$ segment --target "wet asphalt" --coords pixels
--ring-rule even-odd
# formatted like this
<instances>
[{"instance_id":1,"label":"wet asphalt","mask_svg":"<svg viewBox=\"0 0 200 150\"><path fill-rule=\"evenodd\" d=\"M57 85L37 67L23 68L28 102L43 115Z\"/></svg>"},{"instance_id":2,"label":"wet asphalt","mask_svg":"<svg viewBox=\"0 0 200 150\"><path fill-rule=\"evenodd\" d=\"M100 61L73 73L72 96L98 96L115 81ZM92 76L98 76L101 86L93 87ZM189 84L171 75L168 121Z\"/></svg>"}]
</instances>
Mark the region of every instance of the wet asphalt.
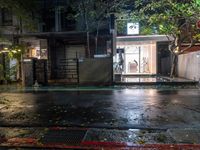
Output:
<instances>
[{"instance_id":1,"label":"wet asphalt","mask_svg":"<svg viewBox=\"0 0 200 150\"><path fill-rule=\"evenodd\" d=\"M198 89L142 89L119 89L115 90L88 90L78 91L74 90L66 91L42 91L12 92L0 91L0 126L13 127L29 127L38 127L61 126L104 128L125 129L133 128L142 129L159 129L164 130L170 128L200 128L200 90Z\"/></svg>"}]
</instances>

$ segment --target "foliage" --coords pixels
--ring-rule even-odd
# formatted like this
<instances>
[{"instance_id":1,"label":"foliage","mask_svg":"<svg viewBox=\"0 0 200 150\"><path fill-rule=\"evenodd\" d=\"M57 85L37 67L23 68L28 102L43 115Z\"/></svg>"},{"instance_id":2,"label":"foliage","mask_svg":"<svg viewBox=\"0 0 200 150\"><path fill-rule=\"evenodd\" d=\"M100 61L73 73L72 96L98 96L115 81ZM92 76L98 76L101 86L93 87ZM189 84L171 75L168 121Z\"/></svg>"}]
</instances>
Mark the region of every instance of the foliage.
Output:
<instances>
[{"instance_id":1,"label":"foliage","mask_svg":"<svg viewBox=\"0 0 200 150\"><path fill-rule=\"evenodd\" d=\"M3 65L2 68L0 66L0 74L1 72L0 80L12 81L12 80L16 78L17 71L20 65L20 62L22 54L25 52L26 48L26 46L24 45L17 44L13 45L8 46L10 47L5 48L0 52L0 56L4 54L4 56L3 56L5 60L5 70L3 70ZM14 61L12 60L16 60L16 63L15 63L10 66L10 61ZM5 77L3 77L3 74L5 74Z\"/></svg>"},{"instance_id":2,"label":"foliage","mask_svg":"<svg viewBox=\"0 0 200 150\"><path fill-rule=\"evenodd\" d=\"M132 8L130 13L125 18L126 20L140 23L141 34L163 34L167 36L170 43L169 49L173 55L173 61L171 71L171 77L175 74L177 63L177 55L181 54L190 48L196 43L200 41L200 30L195 26L200 17L200 4L199 0L158 0L136 0ZM122 16L128 13L122 11L120 15ZM186 42L188 46L187 45L183 50L182 45L185 44Z\"/></svg>"},{"instance_id":3,"label":"foliage","mask_svg":"<svg viewBox=\"0 0 200 150\"><path fill-rule=\"evenodd\" d=\"M15 45L11 45L6 48L4 48L4 51L3 49L1 53L0 51L0 55L2 53L6 53L8 55L9 59L17 59L19 62L21 58L21 55L25 52L26 46L21 44L13 44Z\"/></svg>"},{"instance_id":4,"label":"foliage","mask_svg":"<svg viewBox=\"0 0 200 150\"><path fill-rule=\"evenodd\" d=\"M99 26L104 25L104 19L108 18L110 15L110 13L115 11L122 6L124 2L120 0L110 0L109 2L104 0L95 0L97 1L89 0L79 0L71 2L73 3L72 5L73 9L77 12L75 16L75 18L81 25L82 21L85 23L83 29L85 30L89 30L90 32L95 31L96 31Z\"/></svg>"},{"instance_id":5,"label":"foliage","mask_svg":"<svg viewBox=\"0 0 200 150\"><path fill-rule=\"evenodd\" d=\"M4 57L5 61L5 67L2 67L4 66L0 64L0 81L4 80L9 81L15 80L16 78L17 72L18 66L19 68L19 63L13 64L14 65L10 66L10 61L13 60L17 60L15 59L10 59L9 55L5 55Z\"/></svg>"},{"instance_id":6,"label":"foliage","mask_svg":"<svg viewBox=\"0 0 200 150\"><path fill-rule=\"evenodd\" d=\"M188 48L192 46L195 42L199 41L199 31L196 27L196 23L198 19L199 21L200 16L199 11L200 13L200 8L197 3L193 0L189 1L185 1L179 2L175 0L165 0L155 1L157 0L143 2L143 0L137 0L135 6L137 11L134 13L140 16L139 21L143 23L145 25L149 27L156 27L158 31L159 34L163 34L172 36L173 38L171 45L171 49L170 50L175 54L179 54L183 53L186 49L182 50L180 50L181 45L185 42L190 43L189 47Z\"/></svg>"},{"instance_id":7,"label":"foliage","mask_svg":"<svg viewBox=\"0 0 200 150\"><path fill-rule=\"evenodd\" d=\"M117 30L118 34L120 34L125 35L127 31L127 23L130 22L137 22L139 21L139 17L134 11L130 12L130 10L122 9L116 14L116 16L117 20L116 18Z\"/></svg>"},{"instance_id":8,"label":"foliage","mask_svg":"<svg viewBox=\"0 0 200 150\"><path fill-rule=\"evenodd\" d=\"M118 33L124 33L127 21L136 22L140 22L140 34L162 34L173 37L169 40L172 40L170 50L175 54L180 54L192 46L197 42L200 41L199 29L196 28L196 23L200 17L200 5L199 0L190 0L192 1L185 0L181 1L175 0L161 0L157 1L157 0L148 1L140 0L136 0L134 5L130 11L131 12L127 12L127 10L121 12L118 17ZM180 49L181 45L186 42L191 44L187 48L181 51Z\"/></svg>"},{"instance_id":9,"label":"foliage","mask_svg":"<svg viewBox=\"0 0 200 150\"><path fill-rule=\"evenodd\" d=\"M106 29L106 28L108 25L106 21L108 21L108 17L109 19L111 13L117 10L124 2L120 0L109 0L111 1L99 0L94 1L92 0L75 0L77 1L72 1L72 6L74 11L76 12L75 19L76 20L78 25L80 25L82 26L79 26L79 30L83 30L87 32L87 46L88 50L87 50L89 55L90 51L89 44L90 46L89 33L93 32L94 34L96 31L95 40L95 50L97 54L98 52L98 41L99 29Z\"/></svg>"},{"instance_id":10,"label":"foliage","mask_svg":"<svg viewBox=\"0 0 200 150\"><path fill-rule=\"evenodd\" d=\"M20 29L28 29L29 31L33 31L37 28L36 25L37 25L36 22L38 18L36 17L37 15L37 2L40 0L26 0L28 1L20 0L0 0L0 9L5 9L11 11L13 15L14 16L18 19L18 23L12 25L15 26L16 30L20 31ZM21 57L25 50L25 46L20 44L15 44L11 39L12 37L8 39L7 38L7 37L0 33L0 38L1 44L6 45L6 48L5 48L0 51L0 55L4 54L3 56L5 61L4 64L4 71L2 68L2 71L5 76L0 77L5 80L12 80L13 76L15 79L17 72L18 67L19 69L20 61ZM16 64L11 66L10 65L10 61L12 61L13 60L17 60Z\"/></svg>"},{"instance_id":11,"label":"foliage","mask_svg":"<svg viewBox=\"0 0 200 150\"><path fill-rule=\"evenodd\" d=\"M8 52L9 58L13 59L17 59L19 62L21 58L21 55L25 52L26 46L24 45L19 44L17 45L12 45L9 49L9 54Z\"/></svg>"},{"instance_id":12,"label":"foliage","mask_svg":"<svg viewBox=\"0 0 200 150\"><path fill-rule=\"evenodd\" d=\"M200 0L196 0L196 2L199 6L200 4Z\"/></svg>"},{"instance_id":13,"label":"foliage","mask_svg":"<svg viewBox=\"0 0 200 150\"><path fill-rule=\"evenodd\" d=\"M15 64L15 65L8 68L7 67L5 80L9 81L9 82L17 80L16 79L17 72L18 66L18 64Z\"/></svg>"},{"instance_id":14,"label":"foliage","mask_svg":"<svg viewBox=\"0 0 200 150\"><path fill-rule=\"evenodd\" d=\"M0 0L0 8L5 8L12 11L15 16L20 20L23 21L23 25L24 27L29 29L30 30L35 30L36 26L36 17L32 15L36 12L37 5L37 1L39 0L26 0L28 1L20 0Z\"/></svg>"}]
</instances>

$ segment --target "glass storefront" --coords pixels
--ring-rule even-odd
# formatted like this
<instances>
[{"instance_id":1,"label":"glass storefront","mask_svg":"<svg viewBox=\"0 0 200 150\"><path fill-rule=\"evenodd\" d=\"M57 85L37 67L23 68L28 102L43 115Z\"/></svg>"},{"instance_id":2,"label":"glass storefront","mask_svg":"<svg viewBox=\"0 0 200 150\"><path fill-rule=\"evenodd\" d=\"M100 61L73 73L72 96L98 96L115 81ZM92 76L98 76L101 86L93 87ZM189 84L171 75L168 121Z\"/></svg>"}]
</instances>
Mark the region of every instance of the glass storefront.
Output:
<instances>
[{"instance_id":1,"label":"glass storefront","mask_svg":"<svg viewBox=\"0 0 200 150\"><path fill-rule=\"evenodd\" d=\"M142 43L132 42L125 42L121 43L117 43L117 52L113 59L114 61L114 72L115 74L119 74L119 73L127 75L136 74L156 74L156 44L153 42Z\"/></svg>"}]
</instances>

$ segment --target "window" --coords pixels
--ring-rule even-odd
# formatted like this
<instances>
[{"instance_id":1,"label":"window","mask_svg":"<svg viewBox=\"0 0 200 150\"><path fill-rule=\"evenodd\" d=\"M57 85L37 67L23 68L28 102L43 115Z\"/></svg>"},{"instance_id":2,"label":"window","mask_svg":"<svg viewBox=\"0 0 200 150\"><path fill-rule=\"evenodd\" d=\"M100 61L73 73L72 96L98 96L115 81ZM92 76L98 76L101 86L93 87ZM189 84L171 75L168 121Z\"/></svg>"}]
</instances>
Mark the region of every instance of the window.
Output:
<instances>
[{"instance_id":1,"label":"window","mask_svg":"<svg viewBox=\"0 0 200 150\"><path fill-rule=\"evenodd\" d=\"M12 16L12 12L7 9L3 8L2 10L1 8L1 25L4 26L11 26L13 23Z\"/></svg>"}]
</instances>

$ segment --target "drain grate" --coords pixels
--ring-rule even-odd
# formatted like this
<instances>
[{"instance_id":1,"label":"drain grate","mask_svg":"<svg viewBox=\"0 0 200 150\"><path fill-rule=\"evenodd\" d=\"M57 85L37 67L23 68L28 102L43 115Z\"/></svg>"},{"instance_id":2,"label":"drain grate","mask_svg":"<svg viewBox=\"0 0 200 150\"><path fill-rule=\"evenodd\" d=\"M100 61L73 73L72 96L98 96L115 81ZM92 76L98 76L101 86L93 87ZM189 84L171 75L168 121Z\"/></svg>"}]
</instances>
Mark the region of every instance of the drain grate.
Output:
<instances>
[{"instance_id":1,"label":"drain grate","mask_svg":"<svg viewBox=\"0 0 200 150\"><path fill-rule=\"evenodd\" d=\"M75 145L79 145L84 137L86 132L87 131L81 130L73 130L66 129L62 130L51 130L46 133L41 139L40 142L44 144L58 144Z\"/></svg>"}]
</instances>

